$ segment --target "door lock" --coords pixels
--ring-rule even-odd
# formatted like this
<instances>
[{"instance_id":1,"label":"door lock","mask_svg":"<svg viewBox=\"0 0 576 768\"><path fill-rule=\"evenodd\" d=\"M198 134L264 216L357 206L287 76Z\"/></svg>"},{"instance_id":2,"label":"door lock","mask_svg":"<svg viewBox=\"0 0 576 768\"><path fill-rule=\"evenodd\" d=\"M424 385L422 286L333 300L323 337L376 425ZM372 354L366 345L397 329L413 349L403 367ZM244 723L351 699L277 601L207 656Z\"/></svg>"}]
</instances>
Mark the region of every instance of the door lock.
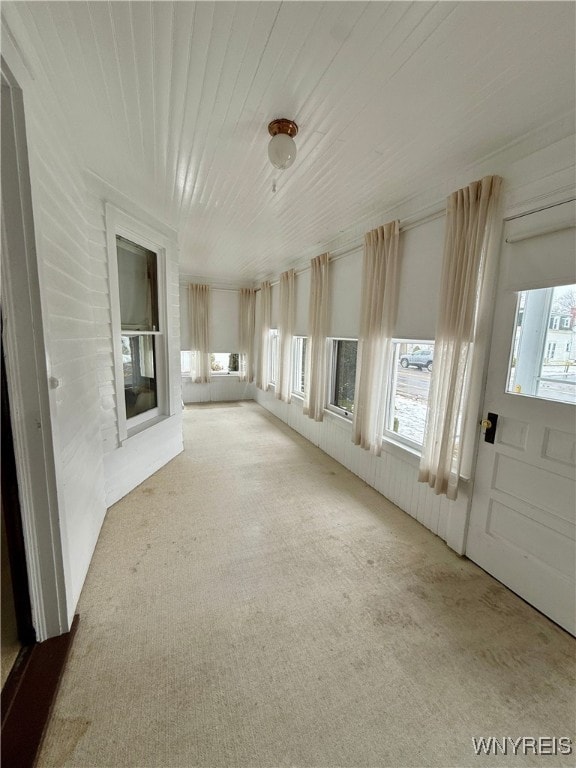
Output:
<instances>
[{"instance_id":1,"label":"door lock","mask_svg":"<svg viewBox=\"0 0 576 768\"><path fill-rule=\"evenodd\" d=\"M485 430L484 437L485 442L493 444L495 441L495 436L498 418L498 414L493 413L489 412L486 419L483 419L480 423L481 427Z\"/></svg>"}]
</instances>

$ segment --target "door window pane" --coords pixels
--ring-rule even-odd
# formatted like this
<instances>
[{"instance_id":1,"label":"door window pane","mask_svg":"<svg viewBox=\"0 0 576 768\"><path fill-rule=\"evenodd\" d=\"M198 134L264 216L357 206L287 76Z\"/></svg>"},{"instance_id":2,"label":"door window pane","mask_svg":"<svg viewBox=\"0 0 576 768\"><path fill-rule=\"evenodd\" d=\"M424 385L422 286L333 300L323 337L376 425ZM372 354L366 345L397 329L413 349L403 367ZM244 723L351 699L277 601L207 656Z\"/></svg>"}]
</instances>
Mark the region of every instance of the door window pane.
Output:
<instances>
[{"instance_id":1,"label":"door window pane","mask_svg":"<svg viewBox=\"0 0 576 768\"><path fill-rule=\"evenodd\" d=\"M155 347L155 337L151 335L121 335L124 382L124 388L127 419L157 407L157 393Z\"/></svg>"},{"instance_id":2,"label":"door window pane","mask_svg":"<svg viewBox=\"0 0 576 768\"><path fill-rule=\"evenodd\" d=\"M506 392L571 403L576 403L576 284L551 288L544 288L519 292L515 324L515 329Z\"/></svg>"}]
</instances>

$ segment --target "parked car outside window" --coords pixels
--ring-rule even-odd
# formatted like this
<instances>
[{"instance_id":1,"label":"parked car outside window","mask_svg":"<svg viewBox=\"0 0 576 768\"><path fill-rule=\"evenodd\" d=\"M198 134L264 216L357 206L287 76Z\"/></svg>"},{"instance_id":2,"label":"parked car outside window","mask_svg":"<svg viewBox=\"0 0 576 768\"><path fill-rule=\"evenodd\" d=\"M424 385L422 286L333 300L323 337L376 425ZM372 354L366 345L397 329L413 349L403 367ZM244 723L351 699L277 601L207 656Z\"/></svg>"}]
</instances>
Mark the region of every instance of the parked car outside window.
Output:
<instances>
[{"instance_id":1,"label":"parked car outside window","mask_svg":"<svg viewBox=\"0 0 576 768\"><path fill-rule=\"evenodd\" d=\"M407 368L412 365L420 370L424 368L431 372L433 361L433 349L421 349L401 355L399 360L400 364L403 368Z\"/></svg>"}]
</instances>

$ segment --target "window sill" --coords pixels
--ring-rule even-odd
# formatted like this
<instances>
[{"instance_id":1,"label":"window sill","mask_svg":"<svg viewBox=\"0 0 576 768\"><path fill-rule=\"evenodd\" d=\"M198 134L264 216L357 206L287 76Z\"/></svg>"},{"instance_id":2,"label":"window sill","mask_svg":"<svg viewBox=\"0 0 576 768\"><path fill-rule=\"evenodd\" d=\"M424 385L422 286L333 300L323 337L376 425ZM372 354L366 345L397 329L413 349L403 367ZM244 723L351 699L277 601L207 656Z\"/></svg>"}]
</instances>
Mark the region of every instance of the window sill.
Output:
<instances>
[{"instance_id":1,"label":"window sill","mask_svg":"<svg viewBox=\"0 0 576 768\"><path fill-rule=\"evenodd\" d=\"M132 440L140 436L171 418L172 418L172 415L161 414L141 423L128 428L127 435L119 442L123 446L127 444Z\"/></svg>"},{"instance_id":2,"label":"window sill","mask_svg":"<svg viewBox=\"0 0 576 768\"><path fill-rule=\"evenodd\" d=\"M343 414L329 408L324 408L324 414L329 416L335 421L341 425L348 425L351 429L352 425L352 415L346 416Z\"/></svg>"}]
</instances>

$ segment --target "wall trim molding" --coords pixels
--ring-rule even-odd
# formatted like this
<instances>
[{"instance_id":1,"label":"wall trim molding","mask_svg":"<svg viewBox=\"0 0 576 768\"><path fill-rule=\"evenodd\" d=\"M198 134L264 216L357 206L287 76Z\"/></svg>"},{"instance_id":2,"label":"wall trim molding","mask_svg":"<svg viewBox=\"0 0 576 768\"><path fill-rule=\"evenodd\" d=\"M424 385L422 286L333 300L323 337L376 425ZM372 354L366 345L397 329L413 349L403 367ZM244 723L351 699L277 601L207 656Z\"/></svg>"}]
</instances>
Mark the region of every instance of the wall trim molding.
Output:
<instances>
[{"instance_id":1,"label":"wall trim molding","mask_svg":"<svg viewBox=\"0 0 576 768\"><path fill-rule=\"evenodd\" d=\"M2 298L4 321L4 343L22 518L33 620L38 640L44 640L67 631L70 627L65 585L65 572L57 479L54 451L52 418L47 365L27 147L23 95L6 63L2 60Z\"/></svg>"}]
</instances>

